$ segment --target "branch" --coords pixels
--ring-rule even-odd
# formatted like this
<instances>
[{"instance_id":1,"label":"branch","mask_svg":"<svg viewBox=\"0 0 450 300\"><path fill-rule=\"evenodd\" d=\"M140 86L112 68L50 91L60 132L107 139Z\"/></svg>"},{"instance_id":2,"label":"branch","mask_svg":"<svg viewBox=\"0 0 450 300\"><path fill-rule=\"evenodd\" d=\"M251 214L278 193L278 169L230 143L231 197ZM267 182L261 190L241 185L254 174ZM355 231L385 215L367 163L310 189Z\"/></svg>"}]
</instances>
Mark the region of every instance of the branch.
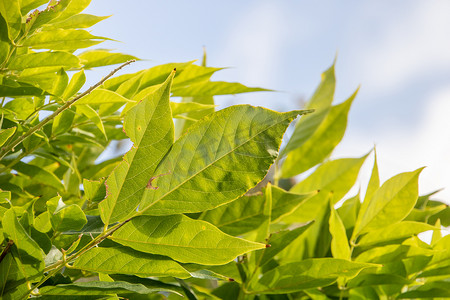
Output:
<instances>
[{"instance_id":1,"label":"branch","mask_svg":"<svg viewBox=\"0 0 450 300\"><path fill-rule=\"evenodd\" d=\"M14 244L13 240L9 240L6 246L3 250L0 256L0 264L1 262L4 258L10 249L13 244Z\"/></svg>"},{"instance_id":2,"label":"branch","mask_svg":"<svg viewBox=\"0 0 450 300\"><path fill-rule=\"evenodd\" d=\"M9 152L12 150L24 140L39 130L45 125L66 109L68 108L77 101L90 93L105 82L105 81L111 77L117 72L124 67L136 61L134 59L126 62L115 69L97 83L91 87L81 94L71 100L66 102L65 104L60 107L53 113L38 124L30 129L23 135L19 137L7 146L1 148L0 155L0 160Z\"/></svg>"}]
</instances>

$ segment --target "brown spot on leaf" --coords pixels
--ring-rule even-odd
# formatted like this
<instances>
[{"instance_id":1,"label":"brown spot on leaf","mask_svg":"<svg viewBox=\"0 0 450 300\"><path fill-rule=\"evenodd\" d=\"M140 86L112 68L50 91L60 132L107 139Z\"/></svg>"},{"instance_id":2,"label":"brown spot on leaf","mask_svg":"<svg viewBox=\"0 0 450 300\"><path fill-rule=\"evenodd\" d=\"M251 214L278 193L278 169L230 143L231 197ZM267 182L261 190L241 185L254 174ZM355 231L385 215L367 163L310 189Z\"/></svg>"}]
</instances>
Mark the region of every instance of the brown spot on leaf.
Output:
<instances>
[{"instance_id":1,"label":"brown spot on leaf","mask_svg":"<svg viewBox=\"0 0 450 300\"><path fill-rule=\"evenodd\" d=\"M157 179L156 178L170 174L171 173L169 170L169 172L155 176L152 176L149 180L146 186L146 189L151 189L156 190L160 187L153 186L152 184L153 180Z\"/></svg>"}]
</instances>

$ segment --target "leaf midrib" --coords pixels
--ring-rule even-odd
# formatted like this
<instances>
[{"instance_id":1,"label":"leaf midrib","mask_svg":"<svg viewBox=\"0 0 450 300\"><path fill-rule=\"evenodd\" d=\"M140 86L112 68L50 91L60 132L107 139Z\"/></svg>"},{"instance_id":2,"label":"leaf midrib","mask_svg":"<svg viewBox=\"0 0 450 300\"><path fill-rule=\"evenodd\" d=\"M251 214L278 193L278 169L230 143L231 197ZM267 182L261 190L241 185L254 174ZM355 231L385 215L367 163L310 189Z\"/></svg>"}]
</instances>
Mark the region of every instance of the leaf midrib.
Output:
<instances>
[{"instance_id":1,"label":"leaf midrib","mask_svg":"<svg viewBox=\"0 0 450 300\"><path fill-rule=\"evenodd\" d=\"M257 133L250 138L246 141L239 145L235 147L218 158L217 158L212 162L208 164L197 172L183 181L160 197L157 201L155 201L149 205L141 211L140 211L136 214L133 216L137 216L142 214L149 209L154 205L159 202L167 196L189 181L190 180L198 175L205 170L210 167L218 161L227 156L239 148L253 140L256 137L262 133L281 123L290 118L291 117L287 117L274 124ZM308 113L305 111L297 111L297 116L301 114ZM285 115L289 115L289 113L284 113Z\"/></svg>"}]
</instances>

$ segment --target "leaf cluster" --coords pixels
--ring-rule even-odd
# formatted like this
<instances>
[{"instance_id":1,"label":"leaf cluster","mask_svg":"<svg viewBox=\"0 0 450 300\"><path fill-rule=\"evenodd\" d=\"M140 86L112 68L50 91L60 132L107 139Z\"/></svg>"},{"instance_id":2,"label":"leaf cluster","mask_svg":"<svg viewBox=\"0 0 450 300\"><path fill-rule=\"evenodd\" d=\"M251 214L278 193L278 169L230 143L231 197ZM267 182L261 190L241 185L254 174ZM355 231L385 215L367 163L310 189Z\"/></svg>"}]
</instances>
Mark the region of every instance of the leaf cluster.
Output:
<instances>
[{"instance_id":1,"label":"leaf cluster","mask_svg":"<svg viewBox=\"0 0 450 300\"><path fill-rule=\"evenodd\" d=\"M282 112L246 105L237 105L216 111L215 96L268 90L230 82L212 81L211 76L222 68L206 67L206 55L199 66L195 61L160 65L134 73L114 76L120 69L139 58L103 49L87 49L109 38L92 35L87 29L105 18L81 13L91 0L0 0L0 159L0 294L2 299L53 298L63 295L71 299L287 299L376 299L450 297L448 282L450 272L449 237L441 235L441 226L449 226L448 206L418 193L418 180L421 169L399 174L380 184L375 151L372 173L364 194L349 195L369 154L357 158L329 159L330 155L344 136L349 111L358 91L341 103L334 104L335 77L334 65L324 72L320 84L304 109ZM122 64L92 87L85 89L85 70ZM429 245L416 235L426 231L434 232ZM290 138L283 141L284 132L299 115ZM123 156L118 153L129 140L133 146Z\"/></svg>"}]
</instances>

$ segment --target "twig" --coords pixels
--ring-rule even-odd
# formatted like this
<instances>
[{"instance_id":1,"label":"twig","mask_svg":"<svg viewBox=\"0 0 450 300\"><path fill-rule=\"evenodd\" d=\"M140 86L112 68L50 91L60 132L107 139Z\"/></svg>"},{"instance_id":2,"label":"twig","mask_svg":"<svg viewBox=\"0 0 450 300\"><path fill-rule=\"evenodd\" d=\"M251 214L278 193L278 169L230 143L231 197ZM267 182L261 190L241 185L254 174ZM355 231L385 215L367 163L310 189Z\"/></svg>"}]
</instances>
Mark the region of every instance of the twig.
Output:
<instances>
[{"instance_id":1,"label":"twig","mask_svg":"<svg viewBox=\"0 0 450 300\"><path fill-rule=\"evenodd\" d=\"M13 244L14 244L13 240L9 240L6 246L3 250L0 256L0 264L4 258Z\"/></svg>"},{"instance_id":2,"label":"twig","mask_svg":"<svg viewBox=\"0 0 450 300\"><path fill-rule=\"evenodd\" d=\"M85 96L89 94L117 72L124 67L136 61L134 59L128 61L112 71L106 76L97 83L91 87L81 94L71 100L66 102L63 106L60 107L53 113L38 124L30 129L23 135L19 137L7 146L1 148L0 155L0 160L10 151L18 145L24 140L39 130L58 115L77 101Z\"/></svg>"}]
</instances>

